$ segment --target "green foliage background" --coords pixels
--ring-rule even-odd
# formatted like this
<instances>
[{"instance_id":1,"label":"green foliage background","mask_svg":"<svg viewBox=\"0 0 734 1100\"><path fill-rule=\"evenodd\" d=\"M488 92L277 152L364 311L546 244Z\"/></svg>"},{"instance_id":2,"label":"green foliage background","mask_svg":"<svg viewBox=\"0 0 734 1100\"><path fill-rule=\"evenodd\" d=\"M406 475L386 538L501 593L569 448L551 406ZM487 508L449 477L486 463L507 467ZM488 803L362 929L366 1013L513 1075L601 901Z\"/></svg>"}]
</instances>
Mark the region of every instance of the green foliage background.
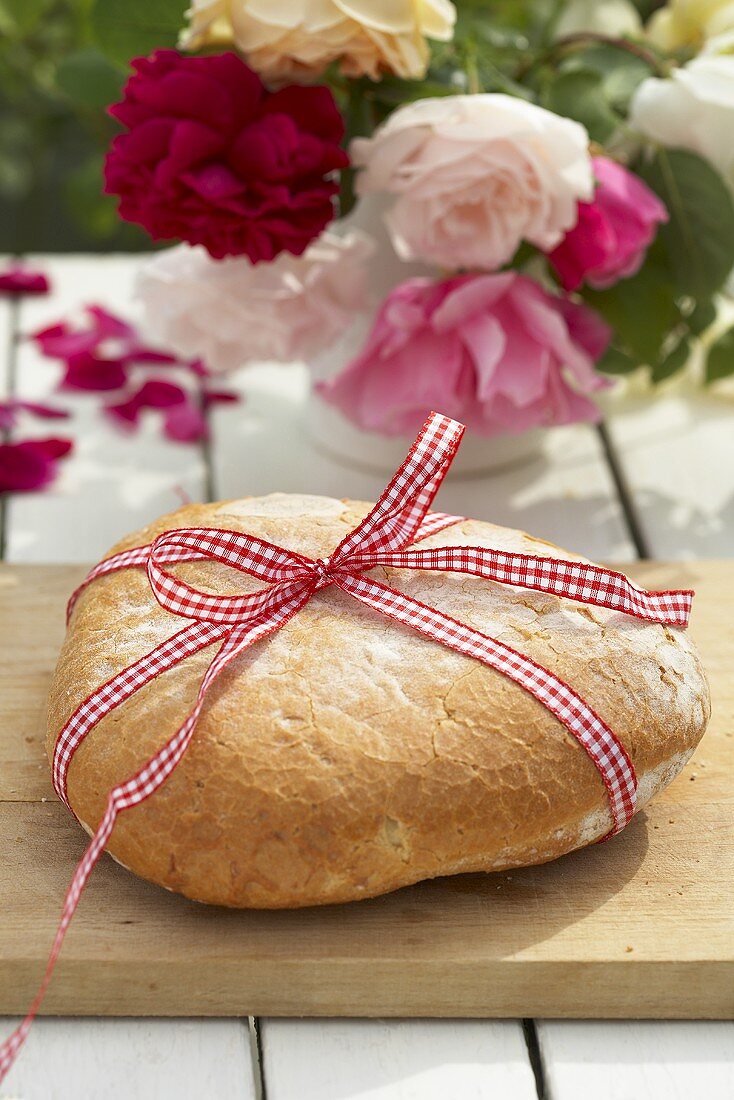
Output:
<instances>
[{"instance_id":1,"label":"green foliage background","mask_svg":"<svg viewBox=\"0 0 734 1100\"><path fill-rule=\"evenodd\" d=\"M453 42L435 47L427 80L345 80L335 71L327 74L347 121L348 138L369 132L402 101L465 91L503 92L524 97L585 124L598 151L624 149L631 165L663 199L670 214L638 275L604 291L584 290L583 296L616 330L613 344L601 366L610 373L626 373L646 363L654 381L665 379L686 364L691 344L715 317L715 300L730 272L734 255L734 205L729 188L709 164L687 151L647 148L629 135L626 120L630 99L639 82L651 75L666 75L677 58L665 58L643 43L591 35L556 36L556 26L567 4L561 0L457 0L459 17ZM115 199L101 194L103 155L116 129L104 108L119 97L130 58L163 46L175 46L188 0L0 0L0 252L151 248L143 232L118 220ZM734 340L730 333L715 344L708 361L707 379L712 382L734 372ZM350 175L345 173L342 200L345 211L352 200ZM645 19L660 0L636 0ZM522 247L514 264L527 263L529 250Z\"/></svg>"},{"instance_id":2,"label":"green foliage background","mask_svg":"<svg viewBox=\"0 0 734 1100\"><path fill-rule=\"evenodd\" d=\"M103 109L120 94L129 59L160 46L175 46L188 0L0 0L0 252L151 247L147 238L134 227L121 224L115 215L115 201L100 194L102 157L116 128ZM355 81L342 94L352 133L367 129L404 99L458 90L456 80L466 79L487 89L529 94L512 79L517 66L546 49L565 3L554 0L457 0L459 19L455 44L437 51L428 81L414 84L388 79L378 86ZM564 95L573 99L576 81L584 82L584 74L555 89L540 89L538 98L562 112ZM642 10L655 6L655 0L638 0Z\"/></svg>"},{"instance_id":3,"label":"green foliage background","mask_svg":"<svg viewBox=\"0 0 734 1100\"><path fill-rule=\"evenodd\" d=\"M115 199L101 195L103 155L117 127L105 114L105 107L119 97L130 57L163 45L175 45L187 0L0 0L0 252L15 252L150 248L150 241L143 232L118 220Z\"/></svg>"}]
</instances>

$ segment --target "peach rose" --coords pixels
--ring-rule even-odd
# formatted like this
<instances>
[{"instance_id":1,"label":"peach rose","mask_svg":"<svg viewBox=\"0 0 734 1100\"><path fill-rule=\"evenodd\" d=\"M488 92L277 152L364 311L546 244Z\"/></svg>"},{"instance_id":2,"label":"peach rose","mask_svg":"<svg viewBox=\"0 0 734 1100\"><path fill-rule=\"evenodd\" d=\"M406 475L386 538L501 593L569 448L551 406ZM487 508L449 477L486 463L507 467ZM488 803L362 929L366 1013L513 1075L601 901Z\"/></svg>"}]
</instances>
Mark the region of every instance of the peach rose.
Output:
<instances>
[{"instance_id":1,"label":"peach rose","mask_svg":"<svg viewBox=\"0 0 734 1100\"><path fill-rule=\"evenodd\" d=\"M456 11L450 0L194 0L189 11L189 26L182 39L182 46L193 49L227 42L235 45L243 52L251 66L266 79L274 82L319 76L330 63L339 60L342 72L350 76L367 75L376 80L384 71L406 78L420 78L425 75L429 54L426 38L447 41L452 38Z\"/></svg>"},{"instance_id":2,"label":"peach rose","mask_svg":"<svg viewBox=\"0 0 734 1100\"><path fill-rule=\"evenodd\" d=\"M371 138L354 140L351 149L352 161L360 169L356 185L359 193L388 192L396 198L385 218L396 250L403 259L421 259L454 271L463 268L494 270L510 260L523 239L548 252L576 222L579 201L589 201L593 194L593 175L586 130L581 125L518 98L500 94L480 94L420 100L400 107Z\"/></svg>"}]
</instances>

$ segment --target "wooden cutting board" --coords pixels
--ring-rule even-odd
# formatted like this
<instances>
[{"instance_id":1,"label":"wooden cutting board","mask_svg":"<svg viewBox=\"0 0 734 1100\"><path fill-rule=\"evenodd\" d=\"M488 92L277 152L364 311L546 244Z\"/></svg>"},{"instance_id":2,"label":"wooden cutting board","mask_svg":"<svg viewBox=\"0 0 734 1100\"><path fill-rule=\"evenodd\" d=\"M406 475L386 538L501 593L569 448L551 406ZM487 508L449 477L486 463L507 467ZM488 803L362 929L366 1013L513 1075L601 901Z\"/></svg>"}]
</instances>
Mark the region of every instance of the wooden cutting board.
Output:
<instances>
[{"instance_id":1,"label":"wooden cutting board","mask_svg":"<svg viewBox=\"0 0 734 1100\"><path fill-rule=\"evenodd\" d=\"M694 759L675 782L617 838L538 868L443 878L360 903L296 911L230 911L203 907L138 880L108 858L97 867L66 941L43 1011L54 1014L167 1015L304 1015L518 1017L731 1017L734 1013L734 925L731 917L734 876L734 675L734 561L667 564L643 563L624 568L647 587L694 586L698 591L692 627L710 677L714 700L712 724ZM85 841L83 832L55 798L41 741L46 688L62 636L64 601L84 571L75 567L4 566L0 571L0 1013L24 1013L36 988L54 932L62 897Z\"/></svg>"}]
</instances>

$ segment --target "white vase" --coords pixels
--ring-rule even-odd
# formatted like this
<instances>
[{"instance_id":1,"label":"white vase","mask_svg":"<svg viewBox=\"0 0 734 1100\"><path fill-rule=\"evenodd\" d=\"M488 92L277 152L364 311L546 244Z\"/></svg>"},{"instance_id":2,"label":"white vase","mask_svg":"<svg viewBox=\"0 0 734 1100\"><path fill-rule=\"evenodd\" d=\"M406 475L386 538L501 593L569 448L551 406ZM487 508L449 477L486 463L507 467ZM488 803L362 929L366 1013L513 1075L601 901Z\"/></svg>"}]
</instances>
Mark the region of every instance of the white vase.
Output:
<instances>
[{"instance_id":1,"label":"white vase","mask_svg":"<svg viewBox=\"0 0 734 1100\"><path fill-rule=\"evenodd\" d=\"M309 435L314 446L323 453L349 467L390 476L406 456L414 437L390 437L362 430L347 419L337 410L312 393L309 400L306 421ZM471 433L466 434L449 473L449 477L471 477L495 473L530 461L539 455L542 445L542 431L536 429L516 435L505 435L488 438Z\"/></svg>"}]
</instances>

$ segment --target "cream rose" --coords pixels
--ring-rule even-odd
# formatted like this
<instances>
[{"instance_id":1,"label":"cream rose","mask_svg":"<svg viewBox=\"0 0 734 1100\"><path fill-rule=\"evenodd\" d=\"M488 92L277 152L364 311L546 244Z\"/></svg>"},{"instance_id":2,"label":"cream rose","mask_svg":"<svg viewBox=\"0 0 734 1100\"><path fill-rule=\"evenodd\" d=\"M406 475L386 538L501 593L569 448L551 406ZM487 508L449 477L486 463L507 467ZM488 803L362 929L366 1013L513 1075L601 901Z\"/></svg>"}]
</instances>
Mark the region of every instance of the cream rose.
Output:
<instances>
[{"instance_id":1,"label":"cream rose","mask_svg":"<svg viewBox=\"0 0 734 1100\"><path fill-rule=\"evenodd\" d=\"M328 231L310 245L300 258L284 252L272 262L253 265L243 256L215 262L203 247L182 244L157 254L145 263L138 274L136 291L143 308L144 329L150 337L188 357L201 357L211 372L223 373L255 360L291 361L311 357L339 338L367 304L367 261L373 249L368 235L355 231L341 235Z\"/></svg>"},{"instance_id":2,"label":"cream rose","mask_svg":"<svg viewBox=\"0 0 734 1100\"><path fill-rule=\"evenodd\" d=\"M734 57L705 54L675 70L669 79L648 78L638 88L631 103L630 122L637 129L651 139L667 146L689 149L708 160L734 188Z\"/></svg>"},{"instance_id":3,"label":"cream rose","mask_svg":"<svg viewBox=\"0 0 734 1100\"><path fill-rule=\"evenodd\" d=\"M672 50L690 46L698 49L707 39L734 28L734 0L671 0L666 6L654 13L647 25L648 38L663 49Z\"/></svg>"},{"instance_id":4,"label":"cream rose","mask_svg":"<svg viewBox=\"0 0 734 1100\"><path fill-rule=\"evenodd\" d=\"M181 43L186 49L232 42L242 51L251 65L267 80L276 81L317 77L332 62L339 61L343 72L350 76L367 75L376 80L385 71L407 79L425 76L429 55L426 38L447 41L452 37L457 10L449 0L194 0L188 13L189 24Z\"/></svg>"},{"instance_id":5,"label":"cream rose","mask_svg":"<svg viewBox=\"0 0 734 1100\"><path fill-rule=\"evenodd\" d=\"M353 161L360 169L357 180L358 193L387 192L396 197L385 218L395 247L401 257L435 263L447 269L476 268L490 272L510 260L523 238L548 252L576 222L578 201L592 198L593 176L586 131L581 125L517 98L495 93L422 100L399 108L371 139L354 140L351 151Z\"/></svg>"}]
</instances>

